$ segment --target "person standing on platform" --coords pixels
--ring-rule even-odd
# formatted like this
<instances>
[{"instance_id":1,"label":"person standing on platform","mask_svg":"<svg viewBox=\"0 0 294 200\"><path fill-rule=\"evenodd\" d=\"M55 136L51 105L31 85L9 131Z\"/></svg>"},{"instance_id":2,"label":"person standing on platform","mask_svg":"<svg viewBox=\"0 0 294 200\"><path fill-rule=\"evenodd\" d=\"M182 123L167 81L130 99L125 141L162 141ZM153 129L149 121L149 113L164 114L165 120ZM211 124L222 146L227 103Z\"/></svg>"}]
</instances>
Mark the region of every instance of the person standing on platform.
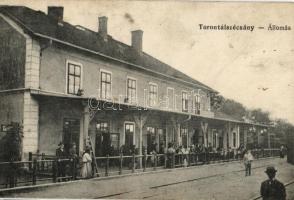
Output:
<instances>
[{"instance_id":1,"label":"person standing on platform","mask_svg":"<svg viewBox=\"0 0 294 200\"><path fill-rule=\"evenodd\" d=\"M66 153L64 149L64 145L61 141L58 145L59 147L57 150L56 148L57 165L57 173L58 181L59 181L63 180L66 175L66 161L63 159L66 159Z\"/></svg>"},{"instance_id":2,"label":"person standing on platform","mask_svg":"<svg viewBox=\"0 0 294 200\"><path fill-rule=\"evenodd\" d=\"M72 163L71 164L71 172L73 173L72 175L75 180L77 174L77 170L76 170L78 166L79 160L79 158L77 152L77 147L75 142L73 142L70 149L69 150L69 158L70 158Z\"/></svg>"},{"instance_id":3,"label":"person standing on platform","mask_svg":"<svg viewBox=\"0 0 294 200\"><path fill-rule=\"evenodd\" d=\"M167 168L173 168L174 166L174 158L175 150L172 143L168 143L167 156Z\"/></svg>"},{"instance_id":4,"label":"person standing on platform","mask_svg":"<svg viewBox=\"0 0 294 200\"><path fill-rule=\"evenodd\" d=\"M71 148L69 150L69 157L72 159L77 159L78 157L77 151L77 147L75 142L74 141L71 145Z\"/></svg>"},{"instance_id":5,"label":"person standing on platform","mask_svg":"<svg viewBox=\"0 0 294 200\"><path fill-rule=\"evenodd\" d=\"M285 154L285 147L282 145L280 148L280 158L284 158Z\"/></svg>"},{"instance_id":6,"label":"person standing on platform","mask_svg":"<svg viewBox=\"0 0 294 200\"><path fill-rule=\"evenodd\" d=\"M245 176L250 176L251 174L251 164L254 158L253 157L250 150L246 150L244 155L243 162L244 160L245 170Z\"/></svg>"},{"instance_id":7,"label":"person standing on platform","mask_svg":"<svg viewBox=\"0 0 294 200\"><path fill-rule=\"evenodd\" d=\"M90 154L90 148L87 146L82 158L82 164L81 173L81 177L86 179L87 178L91 178L92 176L92 158Z\"/></svg>"},{"instance_id":8,"label":"person standing on platform","mask_svg":"<svg viewBox=\"0 0 294 200\"><path fill-rule=\"evenodd\" d=\"M269 179L261 183L260 193L263 199L264 200L286 200L286 192L284 184L277 180L275 177L277 171L274 167L270 166L269 168L268 166L265 172L268 176Z\"/></svg>"}]
</instances>

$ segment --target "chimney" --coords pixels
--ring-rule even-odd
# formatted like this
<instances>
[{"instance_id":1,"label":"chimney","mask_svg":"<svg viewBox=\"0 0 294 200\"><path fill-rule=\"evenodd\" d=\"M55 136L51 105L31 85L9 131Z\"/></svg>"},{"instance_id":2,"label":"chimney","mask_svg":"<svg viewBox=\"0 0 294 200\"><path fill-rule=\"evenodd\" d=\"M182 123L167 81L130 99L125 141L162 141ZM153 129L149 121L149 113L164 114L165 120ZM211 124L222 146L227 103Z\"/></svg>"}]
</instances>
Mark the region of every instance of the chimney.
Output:
<instances>
[{"instance_id":1,"label":"chimney","mask_svg":"<svg viewBox=\"0 0 294 200\"><path fill-rule=\"evenodd\" d=\"M62 21L63 19L63 14L64 8L62 7L52 6L48 6L47 14L51 17L58 21Z\"/></svg>"},{"instance_id":2,"label":"chimney","mask_svg":"<svg viewBox=\"0 0 294 200\"><path fill-rule=\"evenodd\" d=\"M99 22L98 28L99 26L98 31L98 33L102 36L105 41L107 40L107 33L108 35L107 30L107 22L108 18L105 16L101 16L103 17L98 17L98 24Z\"/></svg>"},{"instance_id":3,"label":"chimney","mask_svg":"<svg viewBox=\"0 0 294 200\"><path fill-rule=\"evenodd\" d=\"M142 43L143 31L141 30L136 30L131 32L132 34L132 46L136 51L140 53L141 51L142 53Z\"/></svg>"}]
</instances>

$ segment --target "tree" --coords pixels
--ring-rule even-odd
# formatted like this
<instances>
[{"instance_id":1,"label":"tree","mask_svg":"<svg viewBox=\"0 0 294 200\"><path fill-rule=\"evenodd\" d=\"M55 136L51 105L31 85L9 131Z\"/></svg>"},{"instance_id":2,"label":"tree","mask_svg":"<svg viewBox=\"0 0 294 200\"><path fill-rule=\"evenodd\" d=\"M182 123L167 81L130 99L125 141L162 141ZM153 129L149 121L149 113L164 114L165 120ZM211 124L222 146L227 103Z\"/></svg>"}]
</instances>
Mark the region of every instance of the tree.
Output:
<instances>
[{"instance_id":1,"label":"tree","mask_svg":"<svg viewBox=\"0 0 294 200\"><path fill-rule=\"evenodd\" d=\"M276 137L279 138L280 142L283 144L287 144L287 138L293 136L294 132L294 126L286 121L287 120L280 119L278 119L274 121L275 127L274 125L273 131Z\"/></svg>"},{"instance_id":2,"label":"tree","mask_svg":"<svg viewBox=\"0 0 294 200\"><path fill-rule=\"evenodd\" d=\"M225 99L223 102L223 103L219 110L220 111L226 114L234 117L240 120L246 115L247 111L245 107L242 104L235 101L231 99Z\"/></svg>"},{"instance_id":3,"label":"tree","mask_svg":"<svg viewBox=\"0 0 294 200\"><path fill-rule=\"evenodd\" d=\"M269 112L263 111L259 108L257 109L255 109L250 111L252 117L253 116L255 120L255 121L265 123L270 123L271 121L269 116Z\"/></svg>"},{"instance_id":4,"label":"tree","mask_svg":"<svg viewBox=\"0 0 294 200\"><path fill-rule=\"evenodd\" d=\"M225 100L226 99L222 96L218 94L214 93L211 94L211 99L210 104L211 102L211 108L214 110L218 110L222 107Z\"/></svg>"}]
</instances>

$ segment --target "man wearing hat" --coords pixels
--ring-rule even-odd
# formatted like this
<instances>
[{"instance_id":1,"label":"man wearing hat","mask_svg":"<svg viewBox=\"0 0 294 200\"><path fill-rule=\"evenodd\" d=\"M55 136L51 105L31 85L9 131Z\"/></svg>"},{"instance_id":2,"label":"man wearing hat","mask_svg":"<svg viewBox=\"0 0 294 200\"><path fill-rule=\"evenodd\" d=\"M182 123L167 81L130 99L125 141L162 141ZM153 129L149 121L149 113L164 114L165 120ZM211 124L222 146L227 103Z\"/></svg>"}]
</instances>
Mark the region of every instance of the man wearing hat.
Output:
<instances>
[{"instance_id":1,"label":"man wearing hat","mask_svg":"<svg viewBox=\"0 0 294 200\"><path fill-rule=\"evenodd\" d=\"M66 174L66 163L63 159L67 158L66 157L66 154L64 149L64 145L63 142L60 142L58 145L58 149L56 149L57 165L57 175L59 179L57 180L60 181L64 178L61 178L66 176L65 172Z\"/></svg>"},{"instance_id":2,"label":"man wearing hat","mask_svg":"<svg viewBox=\"0 0 294 200\"><path fill-rule=\"evenodd\" d=\"M264 200L286 200L286 192L284 184L277 180L275 177L277 171L274 167L270 166L271 167L267 167L266 171L264 172L268 175L269 179L263 182L262 182L260 190L261 195L263 199Z\"/></svg>"}]
</instances>

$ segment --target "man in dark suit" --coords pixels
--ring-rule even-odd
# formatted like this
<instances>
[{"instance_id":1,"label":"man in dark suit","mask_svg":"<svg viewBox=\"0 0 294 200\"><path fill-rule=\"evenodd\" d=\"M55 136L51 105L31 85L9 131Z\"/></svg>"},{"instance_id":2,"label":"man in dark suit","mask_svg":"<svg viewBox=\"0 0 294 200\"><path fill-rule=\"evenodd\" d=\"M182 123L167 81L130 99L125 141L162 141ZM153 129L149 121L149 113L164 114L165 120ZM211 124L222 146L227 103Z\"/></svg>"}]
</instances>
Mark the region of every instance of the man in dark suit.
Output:
<instances>
[{"instance_id":1,"label":"man in dark suit","mask_svg":"<svg viewBox=\"0 0 294 200\"><path fill-rule=\"evenodd\" d=\"M277 180L275 177L277 170L273 167L267 167L266 171L264 172L268 175L269 179L263 182L262 182L260 190L261 195L263 199L264 200L286 200L286 192L284 184Z\"/></svg>"},{"instance_id":2,"label":"man in dark suit","mask_svg":"<svg viewBox=\"0 0 294 200\"><path fill-rule=\"evenodd\" d=\"M59 147L60 148L56 149L57 165L57 175L59 179L57 180L59 181L63 179L64 178L61 178L66 176L66 161L62 160L65 159L66 159L66 153L64 149L64 145L61 141L58 145Z\"/></svg>"}]
</instances>

